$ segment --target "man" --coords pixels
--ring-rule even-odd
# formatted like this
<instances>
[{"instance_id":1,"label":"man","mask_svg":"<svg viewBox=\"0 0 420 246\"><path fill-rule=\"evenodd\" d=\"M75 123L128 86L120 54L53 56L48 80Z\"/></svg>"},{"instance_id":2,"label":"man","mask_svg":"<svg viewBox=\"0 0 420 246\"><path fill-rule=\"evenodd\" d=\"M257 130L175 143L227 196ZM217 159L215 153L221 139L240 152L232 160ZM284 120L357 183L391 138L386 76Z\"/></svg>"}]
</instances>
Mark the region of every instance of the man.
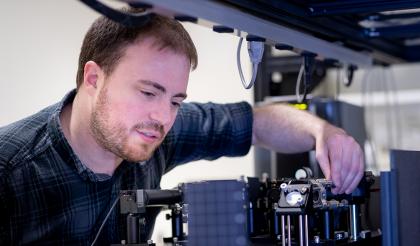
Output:
<instances>
[{"instance_id":1,"label":"man","mask_svg":"<svg viewBox=\"0 0 420 246\"><path fill-rule=\"evenodd\" d=\"M221 156L238 156L246 154L252 144L269 148L282 153L301 152L316 148L317 158L326 177L332 179L336 186L335 193L351 192L361 179L364 167L362 152L356 142L343 131L307 113L282 105L269 106L253 109L245 102L225 105L184 103L190 69L197 66L196 50L188 34L178 22L164 17L156 16L144 26L137 28L125 28L103 17L95 21L86 35L81 49L77 79L77 89L66 95L62 101L29 117L0 129L0 245L20 244L43 245L51 244L90 245L94 239L102 222L121 189L148 189L159 188L160 177L178 164L200 159L215 159ZM117 209L114 209L99 237L98 245L118 243L123 236L122 222Z\"/></svg>"}]
</instances>

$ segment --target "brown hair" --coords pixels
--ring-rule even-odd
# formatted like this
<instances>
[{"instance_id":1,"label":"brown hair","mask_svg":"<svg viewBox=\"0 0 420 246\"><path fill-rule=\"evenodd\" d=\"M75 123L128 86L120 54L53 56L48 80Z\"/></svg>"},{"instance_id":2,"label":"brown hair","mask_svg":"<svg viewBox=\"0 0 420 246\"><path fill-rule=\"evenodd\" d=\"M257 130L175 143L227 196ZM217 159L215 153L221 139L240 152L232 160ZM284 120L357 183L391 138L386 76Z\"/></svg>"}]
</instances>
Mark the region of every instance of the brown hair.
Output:
<instances>
[{"instance_id":1,"label":"brown hair","mask_svg":"<svg viewBox=\"0 0 420 246\"><path fill-rule=\"evenodd\" d=\"M79 57L77 76L77 90L83 82L84 70L84 65L89 61L94 61L103 69L106 75L110 75L123 55L126 47L129 45L149 37L153 37L159 50L169 48L177 53L183 54L189 59L192 69L195 69L198 61L196 49L188 33L178 21L159 15L153 15L150 20L145 25L138 27L127 27L117 23L103 16L97 19L91 26L84 38ZM129 9L124 10L125 13L138 13L143 10Z\"/></svg>"}]
</instances>

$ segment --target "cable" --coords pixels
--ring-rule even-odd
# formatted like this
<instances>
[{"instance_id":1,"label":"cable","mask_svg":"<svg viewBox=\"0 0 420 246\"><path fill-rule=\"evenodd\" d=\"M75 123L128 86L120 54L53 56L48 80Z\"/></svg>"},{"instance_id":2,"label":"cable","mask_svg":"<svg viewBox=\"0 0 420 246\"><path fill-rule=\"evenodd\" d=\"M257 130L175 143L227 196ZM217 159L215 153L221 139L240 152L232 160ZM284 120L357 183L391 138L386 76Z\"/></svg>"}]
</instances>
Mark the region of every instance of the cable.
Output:
<instances>
[{"instance_id":1,"label":"cable","mask_svg":"<svg viewBox=\"0 0 420 246\"><path fill-rule=\"evenodd\" d=\"M393 70L392 71L390 67L388 71L389 75L389 79L391 91L393 96L394 106L394 110L396 121L396 135L398 148L401 148L403 144L403 133L401 125L402 125L401 121L402 117L401 116L400 107L397 90L396 82Z\"/></svg>"},{"instance_id":2,"label":"cable","mask_svg":"<svg viewBox=\"0 0 420 246\"><path fill-rule=\"evenodd\" d=\"M96 11L102 14L112 20L126 26L131 28L141 26L147 24L153 15L147 11L136 13L125 13L115 10L100 2L96 0L80 0L80 1Z\"/></svg>"},{"instance_id":3,"label":"cable","mask_svg":"<svg viewBox=\"0 0 420 246\"><path fill-rule=\"evenodd\" d=\"M362 107L365 108L365 123L364 122L366 129L366 143L367 145L370 149L369 153L372 159L371 160L371 164L373 169L375 170L379 170L379 167L377 162L376 153L376 147L375 145L372 137L373 131L371 127L374 123L373 114L374 112L371 113L371 103L367 102L372 100L372 96L369 95L370 86L368 85L370 84L369 79L372 73L372 69L367 69L364 74L362 81Z\"/></svg>"},{"instance_id":4,"label":"cable","mask_svg":"<svg viewBox=\"0 0 420 246\"><path fill-rule=\"evenodd\" d=\"M248 52L250 59L252 63L252 77L248 85L245 81L242 69L241 61L240 56L243 39L242 37L241 37L238 44L237 51L237 64L241 81L245 89L250 89L254 85L258 70L258 66L262 59L262 58L264 51L264 43L259 41L248 41Z\"/></svg>"},{"instance_id":5,"label":"cable","mask_svg":"<svg viewBox=\"0 0 420 246\"><path fill-rule=\"evenodd\" d=\"M337 67L336 70L336 77L335 94L335 98L337 101L341 92L341 83L345 84L343 77L342 67Z\"/></svg>"},{"instance_id":6,"label":"cable","mask_svg":"<svg viewBox=\"0 0 420 246\"><path fill-rule=\"evenodd\" d=\"M353 65L350 65L346 67L343 66L344 71L345 75L344 80L343 78L343 83L346 87L350 87L353 81L354 73L356 69L357 71L357 66Z\"/></svg>"},{"instance_id":7,"label":"cable","mask_svg":"<svg viewBox=\"0 0 420 246\"><path fill-rule=\"evenodd\" d=\"M390 68L384 68L382 73L384 80L384 84L387 89L386 95L389 101L387 105L389 107L388 111L393 117L388 120L392 120L391 128L392 126L391 133L393 134L392 143L394 143L393 148L401 148L401 118L397 96L397 90L394 77Z\"/></svg>"},{"instance_id":8,"label":"cable","mask_svg":"<svg viewBox=\"0 0 420 246\"><path fill-rule=\"evenodd\" d=\"M103 228L111 213L115 207L121 196L122 195L119 195L114 202L111 207L103 221L96 235L94 240L91 245L92 246L94 246L101 232L101 231Z\"/></svg>"},{"instance_id":9,"label":"cable","mask_svg":"<svg viewBox=\"0 0 420 246\"><path fill-rule=\"evenodd\" d=\"M379 82L382 86L385 101L384 105L385 109L385 122L387 130L387 136L388 146L387 144L388 149L390 149L394 146L395 142L394 135L394 126L392 118L392 107L390 99L390 91L387 84L387 81L384 68L380 68L378 71L378 75L379 79L378 78L377 83Z\"/></svg>"},{"instance_id":10,"label":"cable","mask_svg":"<svg viewBox=\"0 0 420 246\"><path fill-rule=\"evenodd\" d=\"M305 101L307 96L308 91L311 90L312 82L312 78L311 78L314 67L314 65L316 54L309 52L305 51L301 53L303 58L303 60L301 68L300 68L296 84L296 94L298 103L301 103ZM303 95L301 98L300 94L300 90L302 78L303 76Z\"/></svg>"},{"instance_id":11,"label":"cable","mask_svg":"<svg viewBox=\"0 0 420 246\"><path fill-rule=\"evenodd\" d=\"M306 96L306 86L304 86L304 93L302 97L300 94L300 90L302 78L304 77L305 70L304 69L304 65L302 62L302 65L301 65L297 79L295 91L298 104L299 103L301 103L305 100Z\"/></svg>"}]
</instances>

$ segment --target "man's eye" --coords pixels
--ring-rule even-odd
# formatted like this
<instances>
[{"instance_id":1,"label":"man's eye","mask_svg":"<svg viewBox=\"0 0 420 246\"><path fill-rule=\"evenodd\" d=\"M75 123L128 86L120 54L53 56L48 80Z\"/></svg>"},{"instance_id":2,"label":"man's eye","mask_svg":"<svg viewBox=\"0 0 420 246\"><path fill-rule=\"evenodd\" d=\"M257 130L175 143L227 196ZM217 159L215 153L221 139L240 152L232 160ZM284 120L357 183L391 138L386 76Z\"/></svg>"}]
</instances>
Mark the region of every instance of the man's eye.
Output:
<instances>
[{"instance_id":1,"label":"man's eye","mask_svg":"<svg viewBox=\"0 0 420 246\"><path fill-rule=\"evenodd\" d=\"M150 92L145 91L141 91L142 94L148 97L153 97L156 95Z\"/></svg>"},{"instance_id":2,"label":"man's eye","mask_svg":"<svg viewBox=\"0 0 420 246\"><path fill-rule=\"evenodd\" d=\"M172 102L172 105L176 107L180 107L181 104L177 102Z\"/></svg>"}]
</instances>

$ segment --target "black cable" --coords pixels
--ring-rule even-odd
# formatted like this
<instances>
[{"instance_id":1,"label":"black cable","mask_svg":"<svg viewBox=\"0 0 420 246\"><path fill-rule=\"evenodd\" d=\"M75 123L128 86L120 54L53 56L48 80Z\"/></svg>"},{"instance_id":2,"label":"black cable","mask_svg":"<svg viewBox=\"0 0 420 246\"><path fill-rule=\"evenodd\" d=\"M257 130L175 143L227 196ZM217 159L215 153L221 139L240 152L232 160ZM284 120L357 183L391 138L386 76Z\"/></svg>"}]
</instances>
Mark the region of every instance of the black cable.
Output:
<instances>
[{"instance_id":1,"label":"black cable","mask_svg":"<svg viewBox=\"0 0 420 246\"><path fill-rule=\"evenodd\" d=\"M94 246L106 222L111 214L111 213L115 207L121 196L122 195L119 195L114 202L111 207L103 221L95 237L93 243L92 241L91 246Z\"/></svg>"},{"instance_id":2,"label":"black cable","mask_svg":"<svg viewBox=\"0 0 420 246\"><path fill-rule=\"evenodd\" d=\"M152 18L153 14L146 11L138 14L124 13L117 10L115 10L100 2L96 0L79 0L96 11L102 14L112 20L130 28L142 26L148 23L148 21Z\"/></svg>"},{"instance_id":3,"label":"black cable","mask_svg":"<svg viewBox=\"0 0 420 246\"><path fill-rule=\"evenodd\" d=\"M312 75L314 67L315 60L316 54L309 52L303 52L302 54L304 59L303 62L304 67L303 86L303 102L306 102L307 93L312 89Z\"/></svg>"},{"instance_id":4,"label":"black cable","mask_svg":"<svg viewBox=\"0 0 420 246\"><path fill-rule=\"evenodd\" d=\"M347 69L347 81L348 82L344 83L346 87L350 87L350 85L351 85L353 81L354 73L357 69L358 67L354 65L350 65Z\"/></svg>"}]
</instances>

